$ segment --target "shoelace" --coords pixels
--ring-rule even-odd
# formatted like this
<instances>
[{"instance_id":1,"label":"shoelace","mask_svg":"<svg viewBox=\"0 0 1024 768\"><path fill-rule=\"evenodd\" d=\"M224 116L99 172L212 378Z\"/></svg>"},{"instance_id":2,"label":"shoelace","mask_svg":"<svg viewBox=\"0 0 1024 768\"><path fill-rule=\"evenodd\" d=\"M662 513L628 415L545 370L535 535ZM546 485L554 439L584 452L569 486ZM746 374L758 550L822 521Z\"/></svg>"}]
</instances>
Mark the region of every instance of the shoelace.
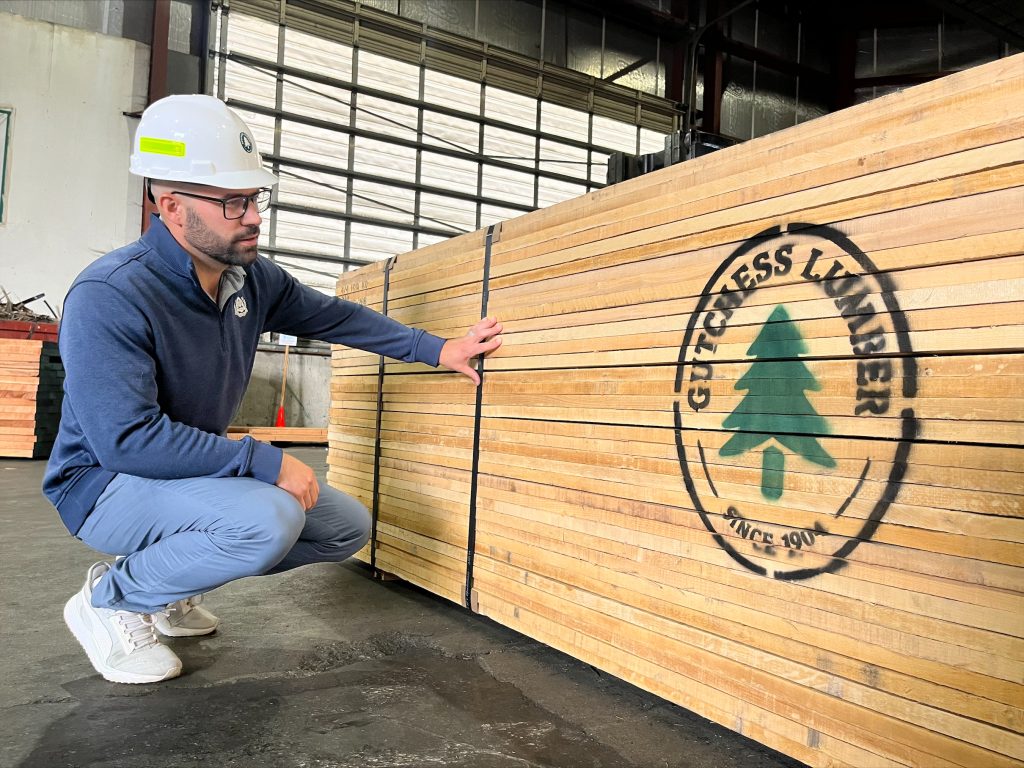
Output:
<instances>
[{"instance_id":1,"label":"shoelace","mask_svg":"<svg viewBox=\"0 0 1024 768\"><path fill-rule=\"evenodd\" d=\"M153 619L151 615L119 611L115 613L117 624L133 651L145 649L158 644L158 640L155 632Z\"/></svg>"},{"instance_id":2,"label":"shoelace","mask_svg":"<svg viewBox=\"0 0 1024 768\"><path fill-rule=\"evenodd\" d=\"M191 611L195 607L199 605L203 602L203 595L199 594L170 604L167 609L167 614L179 613L183 616Z\"/></svg>"}]
</instances>

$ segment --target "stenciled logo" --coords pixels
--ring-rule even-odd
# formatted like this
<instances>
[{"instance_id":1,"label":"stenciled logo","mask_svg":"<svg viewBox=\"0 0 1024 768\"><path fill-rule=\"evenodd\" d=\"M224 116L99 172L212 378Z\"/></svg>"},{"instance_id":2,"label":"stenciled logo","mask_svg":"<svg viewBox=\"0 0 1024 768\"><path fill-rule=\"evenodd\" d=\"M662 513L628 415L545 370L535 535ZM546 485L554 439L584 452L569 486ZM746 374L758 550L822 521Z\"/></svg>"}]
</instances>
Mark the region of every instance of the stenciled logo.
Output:
<instances>
[{"instance_id":1,"label":"stenciled logo","mask_svg":"<svg viewBox=\"0 0 1024 768\"><path fill-rule=\"evenodd\" d=\"M234 307L234 314L240 318L245 317L248 313L247 301L241 295L235 298Z\"/></svg>"},{"instance_id":2,"label":"stenciled logo","mask_svg":"<svg viewBox=\"0 0 1024 768\"><path fill-rule=\"evenodd\" d=\"M253 149L253 145L251 140L246 133L242 132L239 136L241 146L246 153L251 153Z\"/></svg>"},{"instance_id":3,"label":"stenciled logo","mask_svg":"<svg viewBox=\"0 0 1024 768\"><path fill-rule=\"evenodd\" d=\"M712 275L688 323L677 366L674 411L677 451L685 485L698 513L718 545L743 566L756 573L790 581L839 570L859 543L870 540L898 491L918 426L912 405L916 392L916 371L907 321L896 300L894 285L849 238L833 227L796 223L763 231L737 248Z\"/></svg>"}]
</instances>

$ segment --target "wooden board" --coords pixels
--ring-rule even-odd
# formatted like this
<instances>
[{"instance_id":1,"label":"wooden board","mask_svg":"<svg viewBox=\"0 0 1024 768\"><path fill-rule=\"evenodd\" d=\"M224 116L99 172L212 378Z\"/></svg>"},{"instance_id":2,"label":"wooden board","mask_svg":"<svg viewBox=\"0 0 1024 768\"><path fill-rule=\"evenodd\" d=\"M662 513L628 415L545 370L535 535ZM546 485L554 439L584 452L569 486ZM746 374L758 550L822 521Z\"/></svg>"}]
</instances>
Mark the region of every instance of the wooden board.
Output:
<instances>
[{"instance_id":1,"label":"wooden board","mask_svg":"<svg viewBox=\"0 0 1024 768\"><path fill-rule=\"evenodd\" d=\"M327 429L316 427L268 427L230 426L227 431L227 438L238 439L248 436L260 441L269 442L327 444Z\"/></svg>"},{"instance_id":2,"label":"wooden board","mask_svg":"<svg viewBox=\"0 0 1024 768\"><path fill-rule=\"evenodd\" d=\"M460 376L344 348L334 350L328 480L374 510L375 537L359 557L815 766L1020 766L1024 759L1024 125L1024 56L1018 55L896 94L439 244L341 276L338 293L447 338L459 334L485 311L505 323L504 345L486 361L481 395Z\"/></svg>"}]
</instances>

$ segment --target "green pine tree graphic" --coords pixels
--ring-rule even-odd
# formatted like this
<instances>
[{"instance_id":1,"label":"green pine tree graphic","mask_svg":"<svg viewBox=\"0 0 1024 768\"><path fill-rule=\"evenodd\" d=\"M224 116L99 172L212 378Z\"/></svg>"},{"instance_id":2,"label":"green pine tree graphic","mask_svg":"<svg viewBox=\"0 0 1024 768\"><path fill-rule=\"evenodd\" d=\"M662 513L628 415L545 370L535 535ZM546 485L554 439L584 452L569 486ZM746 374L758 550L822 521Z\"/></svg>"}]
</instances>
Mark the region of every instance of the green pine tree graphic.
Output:
<instances>
[{"instance_id":1,"label":"green pine tree graphic","mask_svg":"<svg viewBox=\"0 0 1024 768\"><path fill-rule=\"evenodd\" d=\"M799 331L782 305L777 305L747 352L756 359L735 385L735 390L746 390L747 394L723 423L723 428L740 430L721 447L719 455L727 457L739 455L771 439L806 459L821 466L833 467L837 464L813 435L829 434L828 422L817 413L805 394L805 390L818 391L822 387L798 356L807 352L807 347ZM785 465L785 454L772 444L763 448L761 491L765 499L776 500L782 496Z\"/></svg>"}]
</instances>

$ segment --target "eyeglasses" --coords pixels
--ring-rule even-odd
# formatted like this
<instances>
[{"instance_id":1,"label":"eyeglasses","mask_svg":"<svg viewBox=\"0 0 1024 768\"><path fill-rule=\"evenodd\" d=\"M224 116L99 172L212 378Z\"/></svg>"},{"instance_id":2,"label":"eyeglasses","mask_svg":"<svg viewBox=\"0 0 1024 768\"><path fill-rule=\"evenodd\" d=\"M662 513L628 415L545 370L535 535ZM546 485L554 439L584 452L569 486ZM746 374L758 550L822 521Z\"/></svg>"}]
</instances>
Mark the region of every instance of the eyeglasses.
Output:
<instances>
[{"instance_id":1,"label":"eyeglasses","mask_svg":"<svg viewBox=\"0 0 1024 768\"><path fill-rule=\"evenodd\" d=\"M219 203L222 207L224 219L233 220L241 219L246 214L250 201L255 205L258 212L264 212L269 208L272 192L268 187L248 196L237 196L226 198L220 198L179 191L174 191L170 193Z\"/></svg>"}]
</instances>

